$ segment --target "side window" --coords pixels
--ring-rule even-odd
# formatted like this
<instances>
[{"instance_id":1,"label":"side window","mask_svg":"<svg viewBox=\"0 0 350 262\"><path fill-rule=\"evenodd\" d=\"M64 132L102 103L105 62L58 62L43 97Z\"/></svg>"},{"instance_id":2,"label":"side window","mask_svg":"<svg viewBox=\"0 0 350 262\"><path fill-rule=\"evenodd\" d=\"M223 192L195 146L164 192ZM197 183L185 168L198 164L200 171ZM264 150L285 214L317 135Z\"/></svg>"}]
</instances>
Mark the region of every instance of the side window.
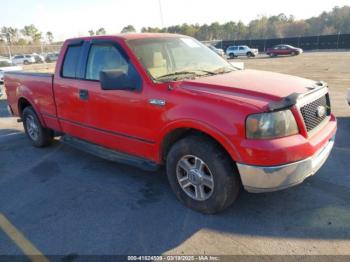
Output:
<instances>
[{"instance_id":1,"label":"side window","mask_svg":"<svg viewBox=\"0 0 350 262\"><path fill-rule=\"evenodd\" d=\"M122 55L117 48L111 45L92 45L90 49L87 65L86 72L86 79L91 80L100 80L100 72L106 70L119 70L126 74L128 73L129 68L129 64Z\"/></svg>"},{"instance_id":2,"label":"side window","mask_svg":"<svg viewBox=\"0 0 350 262\"><path fill-rule=\"evenodd\" d=\"M245 47L239 47L239 50L245 50Z\"/></svg>"},{"instance_id":3,"label":"side window","mask_svg":"<svg viewBox=\"0 0 350 262\"><path fill-rule=\"evenodd\" d=\"M62 71L62 75L63 77L72 78L76 78L76 76L77 66L79 62L79 58L82 47L80 46L69 46L66 52L63 64Z\"/></svg>"}]
</instances>

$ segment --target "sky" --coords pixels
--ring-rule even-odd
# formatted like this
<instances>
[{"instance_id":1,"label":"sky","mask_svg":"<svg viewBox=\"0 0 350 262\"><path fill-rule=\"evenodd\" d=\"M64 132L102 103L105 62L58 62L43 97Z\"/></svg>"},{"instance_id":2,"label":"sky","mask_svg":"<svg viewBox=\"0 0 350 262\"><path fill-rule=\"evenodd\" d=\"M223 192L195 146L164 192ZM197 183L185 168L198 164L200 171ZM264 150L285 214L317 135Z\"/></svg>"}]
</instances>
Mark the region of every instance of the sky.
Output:
<instances>
[{"instance_id":1,"label":"sky","mask_svg":"<svg viewBox=\"0 0 350 262\"><path fill-rule=\"evenodd\" d=\"M291 0L244 0L238 1L230 0L118 0L2 0L0 4L0 27L7 26L22 28L26 25L33 24L42 32L52 31L56 40L62 40L66 38L87 35L90 29L96 30L101 27L105 28L108 34L119 33L124 26L131 24L138 30L145 26L158 27L189 23L209 24L216 21L222 23L229 21L242 21L246 23L260 15L275 15L282 13L293 15L297 19L303 19L318 15L324 11L329 11L336 6L350 5L350 0ZM160 13L160 5L163 15L163 22Z\"/></svg>"}]
</instances>

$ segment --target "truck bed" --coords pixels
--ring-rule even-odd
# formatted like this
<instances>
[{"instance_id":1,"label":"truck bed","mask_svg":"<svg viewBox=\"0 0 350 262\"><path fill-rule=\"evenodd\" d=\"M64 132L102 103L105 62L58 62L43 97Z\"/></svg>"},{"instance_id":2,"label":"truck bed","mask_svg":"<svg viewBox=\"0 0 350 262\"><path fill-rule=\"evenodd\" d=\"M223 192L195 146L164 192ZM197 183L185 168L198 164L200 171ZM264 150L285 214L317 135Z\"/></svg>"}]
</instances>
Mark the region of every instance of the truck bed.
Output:
<instances>
[{"instance_id":1,"label":"truck bed","mask_svg":"<svg viewBox=\"0 0 350 262\"><path fill-rule=\"evenodd\" d=\"M21 103L26 101L30 102L39 116L45 124L51 120L46 120L47 117L52 116L56 116L56 110L54 97L53 90L53 83L54 75L50 73L41 73L29 72L18 71L14 72L5 72L4 85L7 96L8 102L15 116L21 117Z\"/></svg>"}]
</instances>

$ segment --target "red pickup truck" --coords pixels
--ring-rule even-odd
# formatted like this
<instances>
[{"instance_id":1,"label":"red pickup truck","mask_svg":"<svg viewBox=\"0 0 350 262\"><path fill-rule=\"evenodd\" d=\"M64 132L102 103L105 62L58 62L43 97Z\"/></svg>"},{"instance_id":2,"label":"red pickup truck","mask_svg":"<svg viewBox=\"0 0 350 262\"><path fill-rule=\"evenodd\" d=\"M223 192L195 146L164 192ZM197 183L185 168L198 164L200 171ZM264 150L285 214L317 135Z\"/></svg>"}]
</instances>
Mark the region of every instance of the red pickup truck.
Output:
<instances>
[{"instance_id":1,"label":"red pickup truck","mask_svg":"<svg viewBox=\"0 0 350 262\"><path fill-rule=\"evenodd\" d=\"M333 147L337 121L331 112L328 86L324 83L276 73L251 70L239 70L196 40L187 36L168 34L124 34L112 36L97 36L66 40L63 46L54 74L11 72L5 74L5 85L10 111L23 121L25 131L34 146L40 147L48 145L55 136L61 136L62 141L83 150L111 160L134 165L150 171L164 164L171 187L180 201L189 207L204 213L213 213L221 211L231 205L237 197L241 187L250 192L263 192L279 190L296 185L315 173L326 160Z\"/></svg>"}]
</instances>

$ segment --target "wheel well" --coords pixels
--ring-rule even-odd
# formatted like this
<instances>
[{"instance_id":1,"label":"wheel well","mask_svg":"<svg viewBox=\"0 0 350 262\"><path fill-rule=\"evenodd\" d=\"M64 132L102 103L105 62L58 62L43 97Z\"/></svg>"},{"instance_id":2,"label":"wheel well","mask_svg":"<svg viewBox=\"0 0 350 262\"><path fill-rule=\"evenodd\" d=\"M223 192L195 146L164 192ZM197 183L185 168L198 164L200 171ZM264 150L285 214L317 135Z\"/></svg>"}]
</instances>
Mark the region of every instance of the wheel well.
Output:
<instances>
[{"instance_id":1,"label":"wheel well","mask_svg":"<svg viewBox=\"0 0 350 262\"><path fill-rule=\"evenodd\" d=\"M31 105L28 100L27 100L24 98L20 98L18 102L18 109L19 115L22 119L22 114L24 109L29 106L31 106Z\"/></svg>"},{"instance_id":2,"label":"wheel well","mask_svg":"<svg viewBox=\"0 0 350 262\"><path fill-rule=\"evenodd\" d=\"M179 140L188 136L202 136L206 137L211 140L215 143L232 159L230 155L227 151L216 139L209 135L208 134L196 129L190 128L179 128L175 130L174 130L168 134L166 136L163 141L161 151L161 157L162 163L165 163L168 153L172 146Z\"/></svg>"}]
</instances>

